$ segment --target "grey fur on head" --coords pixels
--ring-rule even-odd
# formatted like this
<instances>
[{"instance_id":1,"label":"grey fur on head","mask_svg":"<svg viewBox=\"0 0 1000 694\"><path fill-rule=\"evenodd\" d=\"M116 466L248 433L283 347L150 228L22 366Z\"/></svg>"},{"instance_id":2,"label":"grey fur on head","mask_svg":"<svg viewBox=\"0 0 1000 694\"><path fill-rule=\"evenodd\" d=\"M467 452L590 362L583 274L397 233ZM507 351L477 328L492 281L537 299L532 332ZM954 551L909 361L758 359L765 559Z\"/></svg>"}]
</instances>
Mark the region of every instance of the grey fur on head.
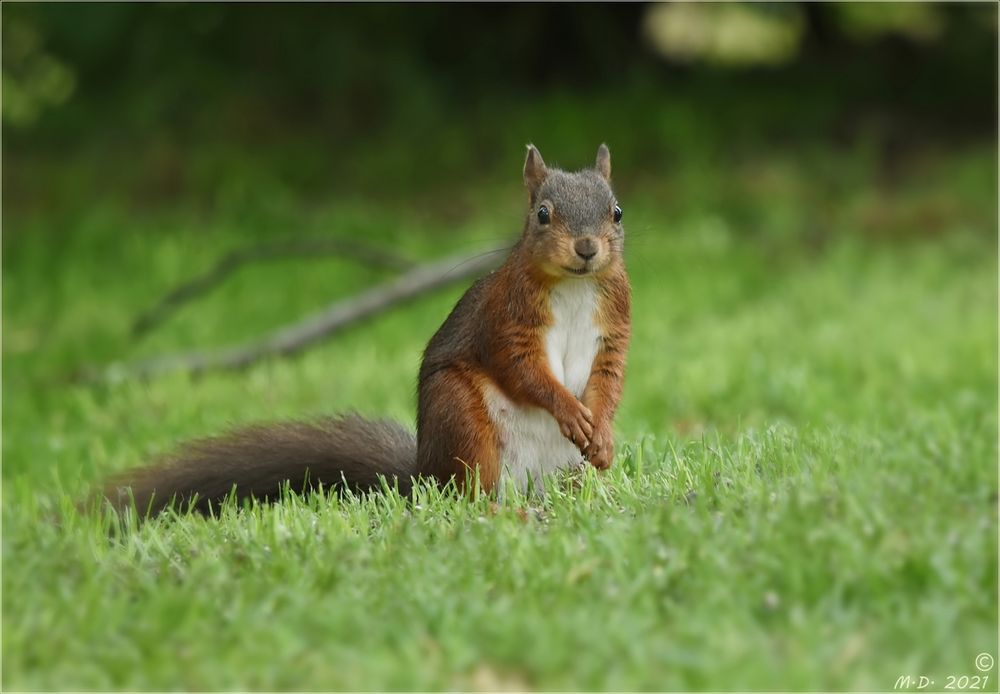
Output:
<instances>
[{"instance_id":1,"label":"grey fur on head","mask_svg":"<svg viewBox=\"0 0 1000 694\"><path fill-rule=\"evenodd\" d=\"M615 203L615 197L609 183L611 167L609 150L603 143L598 149L595 167L572 172L546 167L539 151L533 145L529 145L524 168L524 180L531 194L530 203L533 207L544 202L560 214L574 236L593 234L596 226L604 220Z\"/></svg>"}]
</instances>

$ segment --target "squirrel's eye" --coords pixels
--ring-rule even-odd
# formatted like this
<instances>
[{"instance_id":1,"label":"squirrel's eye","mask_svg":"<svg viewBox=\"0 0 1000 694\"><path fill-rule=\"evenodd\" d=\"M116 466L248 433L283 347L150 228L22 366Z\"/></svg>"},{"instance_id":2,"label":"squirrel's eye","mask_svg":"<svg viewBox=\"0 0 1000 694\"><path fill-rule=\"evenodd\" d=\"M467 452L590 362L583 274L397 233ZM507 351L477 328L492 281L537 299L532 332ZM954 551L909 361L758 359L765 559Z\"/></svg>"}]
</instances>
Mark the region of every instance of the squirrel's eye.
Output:
<instances>
[{"instance_id":1,"label":"squirrel's eye","mask_svg":"<svg viewBox=\"0 0 1000 694\"><path fill-rule=\"evenodd\" d=\"M537 215L539 223L545 225L550 223L550 213L548 207L543 205L539 209Z\"/></svg>"},{"instance_id":2,"label":"squirrel's eye","mask_svg":"<svg viewBox=\"0 0 1000 694\"><path fill-rule=\"evenodd\" d=\"M615 223L620 223L622 219L623 213L621 208L617 205L615 205L613 213L613 218Z\"/></svg>"}]
</instances>

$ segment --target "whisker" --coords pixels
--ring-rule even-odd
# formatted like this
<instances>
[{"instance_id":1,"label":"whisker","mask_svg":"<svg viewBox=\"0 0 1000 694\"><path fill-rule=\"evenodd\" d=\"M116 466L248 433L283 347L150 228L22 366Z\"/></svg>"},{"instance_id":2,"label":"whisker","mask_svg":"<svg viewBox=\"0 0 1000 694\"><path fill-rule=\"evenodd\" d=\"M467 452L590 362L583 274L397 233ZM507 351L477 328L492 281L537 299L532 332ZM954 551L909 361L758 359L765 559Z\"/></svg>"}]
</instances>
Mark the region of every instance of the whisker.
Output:
<instances>
[{"instance_id":1,"label":"whisker","mask_svg":"<svg viewBox=\"0 0 1000 694\"><path fill-rule=\"evenodd\" d=\"M513 243L511 246L498 248L487 251L477 254L465 259L448 270L444 275L449 275L468 263L493 254L502 253L508 253L513 247Z\"/></svg>"}]
</instances>

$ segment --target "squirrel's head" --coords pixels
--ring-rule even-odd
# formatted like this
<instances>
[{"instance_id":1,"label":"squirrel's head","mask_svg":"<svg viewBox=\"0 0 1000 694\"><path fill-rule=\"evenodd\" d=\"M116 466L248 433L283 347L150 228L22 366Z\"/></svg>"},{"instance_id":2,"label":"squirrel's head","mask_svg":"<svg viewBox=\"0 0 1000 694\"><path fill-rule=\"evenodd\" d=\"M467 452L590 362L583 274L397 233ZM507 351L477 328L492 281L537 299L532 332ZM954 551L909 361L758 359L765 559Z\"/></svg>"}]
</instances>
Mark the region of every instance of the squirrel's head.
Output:
<instances>
[{"instance_id":1,"label":"squirrel's head","mask_svg":"<svg viewBox=\"0 0 1000 694\"><path fill-rule=\"evenodd\" d=\"M539 151L530 144L524 166L524 181L529 193L529 209L525 226L523 241L540 269L552 277L581 277L601 274L621 261L624 238L622 211L610 186L610 152L603 143L598 150L594 168L573 172L547 168Z\"/></svg>"}]
</instances>

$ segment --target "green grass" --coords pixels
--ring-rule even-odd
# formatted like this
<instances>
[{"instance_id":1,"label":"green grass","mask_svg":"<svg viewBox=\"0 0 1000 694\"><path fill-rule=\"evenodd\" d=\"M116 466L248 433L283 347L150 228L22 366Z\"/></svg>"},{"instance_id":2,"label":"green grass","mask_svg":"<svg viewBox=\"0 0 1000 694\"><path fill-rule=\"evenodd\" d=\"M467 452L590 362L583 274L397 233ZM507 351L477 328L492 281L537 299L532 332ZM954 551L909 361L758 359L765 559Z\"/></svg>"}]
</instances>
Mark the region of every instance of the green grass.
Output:
<instances>
[{"instance_id":1,"label":"green grass","mask_svg":"<svg viewBox=\"0 0 1000 694\"><path fill-rule=\"evenodd\" d=\"M145 461L185 437L207 434L233 423L353 409L413 421L415 376L421 349L463 289L457 286L385 315L293 359L265 362L245 372L83 386L65 380L75 368L248 338L387 276L331 258L252 266L139 342L128 338L128 321L172 286L235 247L284 232L356 234L421 258L496 244L518 230L522 199L513 152L508 185L479 183L452 202L443 194L392 201L345 195L306 205L273 180L210 206L136 208L112 196L69 209L37 207L4 218L3 298L3 685L5 689L814 689L891 689L899 675L944 676L976 673L972 660L981 652L997 653L997 279L995 142L963 149L919 150L892 184L878 180L868 152L822 146L629 178L627 158L617 159L634 291L634 339L617 429L619 456L610 474L552 480L548 497L493 507L425 490L414 505L390 495L365 499L291 498L277 507L227 508L219 520L172 516L111 537L107 518L76 516L69 504L101 476ZM546 158L587 164L590 151L547 153Z\"/></svg>"}]
</instances>

